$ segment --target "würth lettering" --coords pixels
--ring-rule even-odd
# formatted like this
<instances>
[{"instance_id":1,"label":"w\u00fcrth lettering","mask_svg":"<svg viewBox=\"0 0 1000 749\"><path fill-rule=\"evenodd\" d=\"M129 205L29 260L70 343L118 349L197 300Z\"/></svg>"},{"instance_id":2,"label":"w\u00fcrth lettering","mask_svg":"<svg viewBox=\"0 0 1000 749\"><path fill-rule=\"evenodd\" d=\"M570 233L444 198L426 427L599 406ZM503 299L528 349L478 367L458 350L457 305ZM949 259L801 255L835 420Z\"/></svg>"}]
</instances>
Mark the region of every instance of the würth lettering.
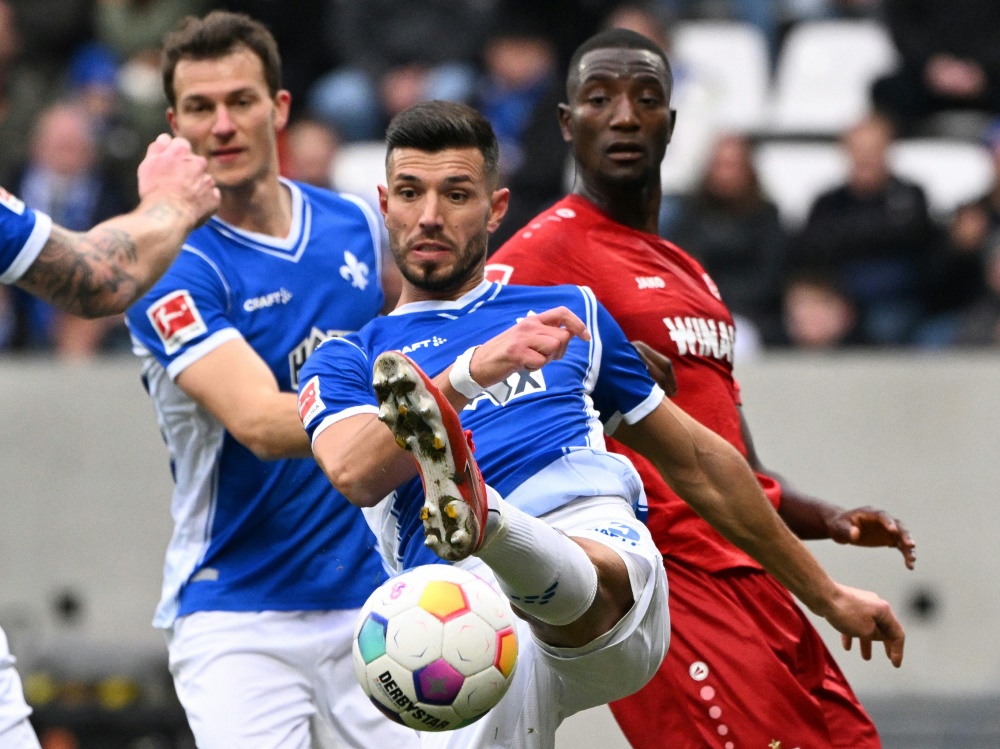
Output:
<instances>
[{"instance_id":1,"label":"w\u00fcrth lettering","mask_svg":"<svg viewBox=\"0 0 1000 749\"><path fill-rule=\"evenodd\" d=\"M677 346L679 355L694 355L713 358L732 362L736 331L735 327L722 321L701 318L679 317L662 318L668 329L670 337Z\"/></svg>"}]
</instances>

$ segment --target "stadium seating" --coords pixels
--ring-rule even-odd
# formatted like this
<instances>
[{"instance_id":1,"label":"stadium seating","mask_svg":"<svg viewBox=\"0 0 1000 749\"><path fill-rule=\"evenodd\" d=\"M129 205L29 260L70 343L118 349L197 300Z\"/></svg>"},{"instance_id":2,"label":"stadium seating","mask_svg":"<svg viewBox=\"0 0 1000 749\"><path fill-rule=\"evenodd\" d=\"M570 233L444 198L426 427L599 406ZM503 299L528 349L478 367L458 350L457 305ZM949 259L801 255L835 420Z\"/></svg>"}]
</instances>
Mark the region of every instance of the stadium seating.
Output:
<instances>
[{"instance_id":1,"label":"stadium seating","mask_svg":"<svg viewBox=\"0 0 1000 749\"><path fill-rule=\"evenodd\" d=\"M758 28L748 23L721 21L691 21L678 24L672 34L673 55L681 66L689 69L696 80L708 89L717 126L723 130L755 131L763 125L770 81L770 67L766 40Z\"/></svg>"},{"instance_id":2,"label":"stadium seating","mask_svg":"<svg viewBox=\"0 0 1000 749\"><path fill-rule=\"evenodd\" d=\"M994 179L992 159L987 149L976 143L961 140L944 138L918 138L898 141L890 149L890 160L894 171L899 175L920 184L926 192L931 213L938 219L942 219L961 204L977 198L988 190Z\"/></svg>"},{"instance_id":3,"label":"stadium seating","mask_svg":"<svg viewBox=\"0 0 1000 749\"><path fill-rule=\"evenodd\" d=\"M847 161L840 144L831 142L817 143L787 142L776 141L761 144L755 151L755 163L763 189L777 205L783 222L789 229L797 229L805 220L812 203L819 194L844 180L847 172Z\"/></svg>"},{"instance_id":4,"label":"stadium seating","mask_svg":"<svg viewBox=\"0 0 1000 749\"><path fill-rule=\"evenodd\" d=\"M941 138L900 140L890 147L889 160L893 172L920 185L926 192L931 213L938 220L943 219L958 206L985 193L993 182L994 174L990 153L980 145L966 141ZM820 193L844 180L848 163L839 143L829 142L816 143L773 141L760 144L755 151L755 162L764 190L777 205L783 221L790 228L798 228L806 218L810 207Z\"/></svg>"},{"instance_id":5,"label":"stadium seating","mask_svg":"<svg viewBox=\"0 0 1000 749\"><path fill-rule=\"evenodd\" d=\"M385 163L386 145L379 141L347 143L341 146L331 168L331 181L337 190L361 197L377 209L378 203L377 185L385 185Z\"/></svg>"},{"instance_id":6,"label":"stadium seating","mask_svg":"<svg viewBox=\"0 0 1000 749\"><path fill-rule=\"evenodd\" d=\"M898 55L888 32L881 23L870 20L805 21L791 28L779 54L768 116L768 128L775 134L836 135L860 119L870 111L870 88L872 81L895 68Z\"/></svg>"}]
</instances>

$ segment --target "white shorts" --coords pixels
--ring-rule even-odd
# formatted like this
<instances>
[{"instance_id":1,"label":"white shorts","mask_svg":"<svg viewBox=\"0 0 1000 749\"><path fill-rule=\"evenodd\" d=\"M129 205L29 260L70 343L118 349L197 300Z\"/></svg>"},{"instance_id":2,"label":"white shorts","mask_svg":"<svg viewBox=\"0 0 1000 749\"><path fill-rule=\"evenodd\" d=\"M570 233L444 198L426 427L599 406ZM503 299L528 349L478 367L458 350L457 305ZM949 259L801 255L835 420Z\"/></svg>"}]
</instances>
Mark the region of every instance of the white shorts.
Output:
<instances>
[{"instance_id":1,"label":"white shorts","mask_svg":"<svg viewBox=\"0 0 1000 749\"><path fill-rule=\"evenodd\" d=\"M39 749L39 743L28 719L31 711L24 698L21 680L14 666L15 658L11 655L5 632L0 627L0 749Z\"/></svg>"},{"instance_id":2,"label":"white shorts","mask_svg":"<svg viewBox=\"0 0 1000 749\"><path fill-rule=\"evenodd\" d=\"M543 520L571 536L585 537L604 544L621 555L628 565L635 604L613 629L582 648L554 648L535 639L526 621L515 619L519 638L519 655L513 683L501 702L476 723L457 731L421 734L423 749L553 749L556 729L564 719L582 710L622 698L639 690L654 676L667 651L670 633L667 584L662 559L645 525L636 519L630 505L618 497L585 498L543 516ZM490 581L499 590L489 567L472 557L459 565Z\"/></svg>"},{"instance_id":3,"label":"white shorts","mask_svg":"<svg viewBox=\"0 0 1000 749\"><path fill-rule=\"evenodd\" d=\"M363 693L354 675L351 648L358 609L341 611L289 612L200 612L177 619L167 636L170 668L178 695L200 749L231 749L242 746L257 749L306 749L329 746L369 749L374 746L410 749L420 746L416 732L384 718Z\"/></svg>"}]
</instances>

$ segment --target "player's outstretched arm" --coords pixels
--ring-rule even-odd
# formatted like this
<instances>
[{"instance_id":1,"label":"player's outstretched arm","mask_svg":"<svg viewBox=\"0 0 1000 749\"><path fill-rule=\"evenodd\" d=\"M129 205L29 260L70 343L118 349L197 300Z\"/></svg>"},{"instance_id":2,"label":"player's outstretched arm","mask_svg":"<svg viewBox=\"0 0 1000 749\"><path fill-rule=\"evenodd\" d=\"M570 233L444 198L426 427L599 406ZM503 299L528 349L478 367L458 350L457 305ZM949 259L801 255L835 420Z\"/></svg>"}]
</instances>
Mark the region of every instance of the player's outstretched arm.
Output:
<instances>
[{"instance_id":1,"label":"player's outstretched arm","mask_svg":"<svg viewBox=\"0 0 1000 749\"><path fill-rule=\"evenodd\" d=\"M313 442L313 454L333 485L354 504L361 507L373 506L404 482L417 474L411 456L396 444L391 431L372 414L357 414L337 421L323 430ZM468 390L461 392L454 385L452 374L456 367L467 370L466 388L485 388L504 381L511 375L524 369L535 370L564 355L570 340L576 335L589 341L590 334L584 323L566 307L559 307L525 318L512 327L476 348L471 357L460 356L458 362L435 376L432 380L459 413L474 395Z\"/></svg>"},{"instance_id":2,"label":"player's outstretched arm","mask_svg":"<svg viewBox=\"0 0 1000 749\"><path fill-rule=\"evenodd\" d=\"M50 237L38 256L16 285L66 311L89 318L121 313L148 290L175 259L187 234L206 220L218 208L219 194L205 168L205 160L192 154L188 141L162 134L149 148L139 170L140 205L131 212L105 221L86 232L73 232L54 225Z\"/></svg>"},{"instance_id":3,"label":"player's outstretched arm","mask_svg":"<svg viewBox=\"0 0 1000 749\"><path fill-rule=\"evenodd\" d=\"M781 476L763 466L757 454L748 424L740 408L741 432L748 453L747 460L754 470L772 477L780 483L782 491L782 499L778 509L779 515L799 538L804 540L821 539L831 539L838 543L867 547L895 547L902 553L906 567L913 570L915 563L915 543L903 523L880 509L868 506L847 510L834 504L800 492Z\"/></svg>"},{"instance_id":4,"label":"player's outstretched arm","mask_svg":"<svg viewBox=\"0 0 1000 749\"><path fill-rule=\"evenodd\" d=\"M726 538L749 554L815 613L827 619L844 637L846 648L855 637L860 639L862 655L870 658L872 640L884 640L887 654L894 665L900 666L903 654L904 632L888 604L873 593L853 589L836 583L780 518L760 488L750 467L733 446L665 399L656 410L635 425L620 425L615 437L653 462L665 479L677 493Z\"/></svg>"}]
</instances>

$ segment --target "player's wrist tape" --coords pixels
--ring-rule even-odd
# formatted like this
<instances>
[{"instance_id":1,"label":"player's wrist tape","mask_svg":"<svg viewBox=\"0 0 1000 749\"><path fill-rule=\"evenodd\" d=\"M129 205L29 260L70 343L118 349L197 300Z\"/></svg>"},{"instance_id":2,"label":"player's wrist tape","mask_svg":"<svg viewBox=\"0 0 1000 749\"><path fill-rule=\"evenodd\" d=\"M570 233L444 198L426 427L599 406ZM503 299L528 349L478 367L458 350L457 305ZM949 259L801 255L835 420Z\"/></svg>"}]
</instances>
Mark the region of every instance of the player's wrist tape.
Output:
<instances>
[{"instance_id":1,"label":"player's wrist tape","mask_svg":"<svg viewBox=\"0 0 1000 749\"><path fill-rule=\"evenodd\" d=\"M480 346L473 346L461 354L454 362L449 373L449 379L453 388L463 396L471 400L479 397L485 393L485 389L471 377L471 360L475 351Z\"/></svg>"}]
</instances>

